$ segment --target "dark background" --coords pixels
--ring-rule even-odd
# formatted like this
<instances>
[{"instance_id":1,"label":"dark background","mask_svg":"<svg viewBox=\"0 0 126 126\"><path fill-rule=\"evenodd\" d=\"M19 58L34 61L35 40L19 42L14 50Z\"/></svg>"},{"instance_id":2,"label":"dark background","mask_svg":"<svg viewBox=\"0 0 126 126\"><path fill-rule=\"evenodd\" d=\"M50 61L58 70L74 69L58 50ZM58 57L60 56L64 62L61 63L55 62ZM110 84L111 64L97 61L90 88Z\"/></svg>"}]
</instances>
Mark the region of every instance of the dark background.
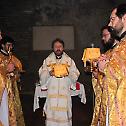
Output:
<instances>
[{"instance_id":1,"label":"dark background","mask_svg":"<svg viewBox=\"0 0 126 126\"><path fill-rule=\"evenodd\" d=\"M98 47L102 48L100 37L100 30L103 25L107 24L112 8L121 3L125 2L125 0L0 0L0 29L7 34L13 37L16 41L15 48L15 52L17 56L22 62L25 72L21 77L22 89L20 93L24 107L25 119L28 124L26 125L32 126L27 120L27 110L32 113L33 95L34 95L35 83L38 79L38 70L42 63L44 59L48 56L51 51L33 51L32 42L33 44L33 36L32 27L35 26L65 26L69 25L74 27L75 33L75 49L66 51L70 57L74 59L79 70L81 74L79 78L79 82L83 83L85 87L87 98L87 105L88 109L92 111L92 106L93 92L91 82L91 76L84 73L83 68L83 63L81 59L82 57L83 51L86 47L90 47L93 42L97 48ZM45 40L42 40L43 45ZM75 100L75 105L78 100ZM79 124L74 126L80 126ZM91 120L91 117L88 119ZM30 105L26 104L30 103ZM88 103L90 104L88 107Z\"/></svg>"}]
</instances>

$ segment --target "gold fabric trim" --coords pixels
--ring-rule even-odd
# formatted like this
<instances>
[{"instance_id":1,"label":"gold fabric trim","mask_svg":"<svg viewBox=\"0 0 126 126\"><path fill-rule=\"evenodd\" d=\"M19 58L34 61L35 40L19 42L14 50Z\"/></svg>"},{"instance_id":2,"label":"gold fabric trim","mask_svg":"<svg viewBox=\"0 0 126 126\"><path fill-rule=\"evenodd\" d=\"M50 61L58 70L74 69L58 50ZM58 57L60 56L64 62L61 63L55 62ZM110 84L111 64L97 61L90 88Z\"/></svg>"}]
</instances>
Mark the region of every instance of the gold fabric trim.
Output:
<instances>
[{"instance_id":1,"label":"gold fabric trim","mask_svg":"<svg viewBox=\"0 0 126 126\"><path fill-rule=\"evenodd\" d=\"M50 110L57 111L63 111L65 112L69 109L67 107L50 107Z\"/></svg>"},{"instance_id":2,"label":"gold fabric trim","mask_svg":"<svg viewBox=\"0 0 126 126\"><path fill-rule=\"evenodd\" d=\"M67 99L67 96L66 95L58 94L51 94L53 95L48 95L49 98L63 98Z\"/></svg>"},{"instance_id":3,"label":"gold fabric trim","mask_svg":"<svg viewBox=\"0 0 126 126\"><path fill-rule=\"evenodd\" d=\"M47 121L51 121L59 123L65 123L71 121L72 121L72 117L70 118L65 120L61 119L63 120L59 119L49 118L47 118Z\"/></svg>"}]
</instances>

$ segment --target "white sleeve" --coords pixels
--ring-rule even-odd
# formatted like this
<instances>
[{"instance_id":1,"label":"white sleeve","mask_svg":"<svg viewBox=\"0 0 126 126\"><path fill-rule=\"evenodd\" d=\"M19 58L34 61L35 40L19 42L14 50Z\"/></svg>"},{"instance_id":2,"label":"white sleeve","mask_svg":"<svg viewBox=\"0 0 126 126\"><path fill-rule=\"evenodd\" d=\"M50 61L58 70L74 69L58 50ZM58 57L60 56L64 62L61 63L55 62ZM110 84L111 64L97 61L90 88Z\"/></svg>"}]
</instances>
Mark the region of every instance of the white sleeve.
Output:
<instances>
[{"instance_id":1,"label":"white sleeve","mask_svg":"<svg viewBox=\"0 0 126 126\"><path fill-rule=\"evenodd\" d=\"M46 83L47 81L50 76L49 71L47 67L46 60L45 61L44 59L43 64L39 69L39 80L41 85L47 84Z\"/></svg>"},{"instance_id":2,"label":"white sleeve","mask_svg":"<svg viewBox=\"0 0 126 126\"><path fill-rule=\"evenodd\" d=\"M80 74L80 73L76 66L74 61L72 59L71 61L71 65L69 69L69 75L68 76L73 83L76 83L77 80Z\"/></svg>"}]
</instances>

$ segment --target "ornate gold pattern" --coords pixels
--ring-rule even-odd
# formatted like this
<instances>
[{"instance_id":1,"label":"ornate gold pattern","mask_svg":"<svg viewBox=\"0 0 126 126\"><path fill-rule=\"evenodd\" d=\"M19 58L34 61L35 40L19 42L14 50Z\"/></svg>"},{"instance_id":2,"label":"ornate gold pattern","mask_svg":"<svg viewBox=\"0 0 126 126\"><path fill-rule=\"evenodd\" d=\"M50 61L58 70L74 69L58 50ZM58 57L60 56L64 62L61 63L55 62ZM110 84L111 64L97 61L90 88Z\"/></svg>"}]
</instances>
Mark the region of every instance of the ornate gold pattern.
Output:
<instances>
[{"instance_id":1,"label":"ornate gold pattern","mask_svg":"<svg viewBox=\"0 0 126 126\"><path fill-rule=\"evenodd\" d=\"M60 123L64 123L72 121L72 117L67 120L61 119L60 117L60 119L48 118L47 117L47 121L51 121Z\"/></svg>"},{"instance_id":2,"label":"ornate gold pattern","mask_svg":"<svg viewBox=\"0 0 126 126\"><path fill-rule=\"evenodd\" d=\"M68 75L69 74L68 69L69 65L67 64L55 64L57 63L48 65L48 67L52 67L51 68L54 72L55 77L63 77Z\"/></svg>"},{"instance_id":3,"label":"ornate gold pattern","mask_svg":"<svg viewBox=\"0 0 126 126\"><path fill-rule=\"evenodd\" d=\"M67 111L69 109L66 107L59 107L55 106L57 107L50 107L50 110L57 111Z\"/></svg>"},{"instance_id":4,"label":"ornate gold pattern","mask_svg":"<svg viewBox=\"0 0 126 126\"><path fill-rule=\"evenodd\" d=\"M50 94L49 93L48 98L63 98L67 99L69 97L67 95L59 94Z\"/></svg>"},{"instance_id":5,"label":"ornate gold pattern","mask_svg":"<svg viewBox=\"0 0 126 126\"><path fill-rule=\"evenodd\" d=\"M92 121L92 126L97 126L98 122L98 118L100 122L100 126L106 126L106 110L108 105L108 116L109 126L125 126L126 124L126 110L125 112L126 104L126 99L125 95L126 89L126 38L120 42L113 50L111 50L106 54L109 59L109 62L107 62L104 71L105 76L103 79L101 85L102 88L103 86L102 95L96 101L96 105L95 109L98 108L97 110L100 108L102 109L100 111L94 111L94 117ZM99 101L101 98L101 102L102 101L100 106L99 105ZM96 98L99 96L97 94ZM98 87L95 88L98 89ZM99 92L96 93L98 94ZM98 116L95 116L96 115Z\"/></svg>"},{"instance_id":6,"label":"ornate gold pattern","mask_svg":"<svg viewBox=\"0 0 126 126\"><path fill-rule=\"evenodd\" d=\"M22 70L22 65L20 61L14 56L12 54L11 61L10 60L8 56L4 56L1 52L0 54L0 83L1 81L0 86L1 87L3 88L0 88L0 100L1 100L4 89L5 88L7 88L8 98L8 103L9 107L8 105L9 111L9 126L25 126L23 115L22 108L21 106L19 94L17 86L17 82L19 78L18 72L21 72ZM8 62L10 62L14 64L15 68L15 70L13 74L14 76L9 75L7 70L7 66Z\"/></svg>"}]
</instances>

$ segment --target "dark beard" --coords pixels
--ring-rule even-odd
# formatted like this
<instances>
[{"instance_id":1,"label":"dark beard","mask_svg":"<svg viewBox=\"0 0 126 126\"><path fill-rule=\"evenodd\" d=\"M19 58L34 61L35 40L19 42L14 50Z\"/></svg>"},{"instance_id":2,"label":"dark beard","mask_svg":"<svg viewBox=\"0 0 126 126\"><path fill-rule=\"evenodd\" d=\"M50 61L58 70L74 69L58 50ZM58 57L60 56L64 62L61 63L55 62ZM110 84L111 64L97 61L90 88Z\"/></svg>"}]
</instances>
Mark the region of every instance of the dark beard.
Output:
<instances>
[{"instance_id":1,"label":"dark beard","mask_svg":"<svg viewBox=\"0 0 126 126\"><path fill-rule=\"evenodd\" d=\"M105 52L111 49L112 48L114 43L114 39L110 38L107 43L104 44L103 42L104 50Z\"/></svg>"},{"instance_id":2,"label":"dark beard","mask_svg":"<svg viewBox=\"0 0 126 126\"><path fill-rule=\"evenodd\" d=\"M111 37L116 39L116 40L120 41L122 36L120 34L123 28L121 28L117 30L115 28L111 28L113 29L111 32Z\"/></svg>"},{"instance_id":3,"label":"dark beard","mask_svg":"<svg viewBox=\"0 0 126 126\"><path fill-rule=\"evenodd\" d=\"M62 56L63 52L62 52L59 54L58 54L55 52L54 52L56 56Z\"/></svg>"}]
</instances>

